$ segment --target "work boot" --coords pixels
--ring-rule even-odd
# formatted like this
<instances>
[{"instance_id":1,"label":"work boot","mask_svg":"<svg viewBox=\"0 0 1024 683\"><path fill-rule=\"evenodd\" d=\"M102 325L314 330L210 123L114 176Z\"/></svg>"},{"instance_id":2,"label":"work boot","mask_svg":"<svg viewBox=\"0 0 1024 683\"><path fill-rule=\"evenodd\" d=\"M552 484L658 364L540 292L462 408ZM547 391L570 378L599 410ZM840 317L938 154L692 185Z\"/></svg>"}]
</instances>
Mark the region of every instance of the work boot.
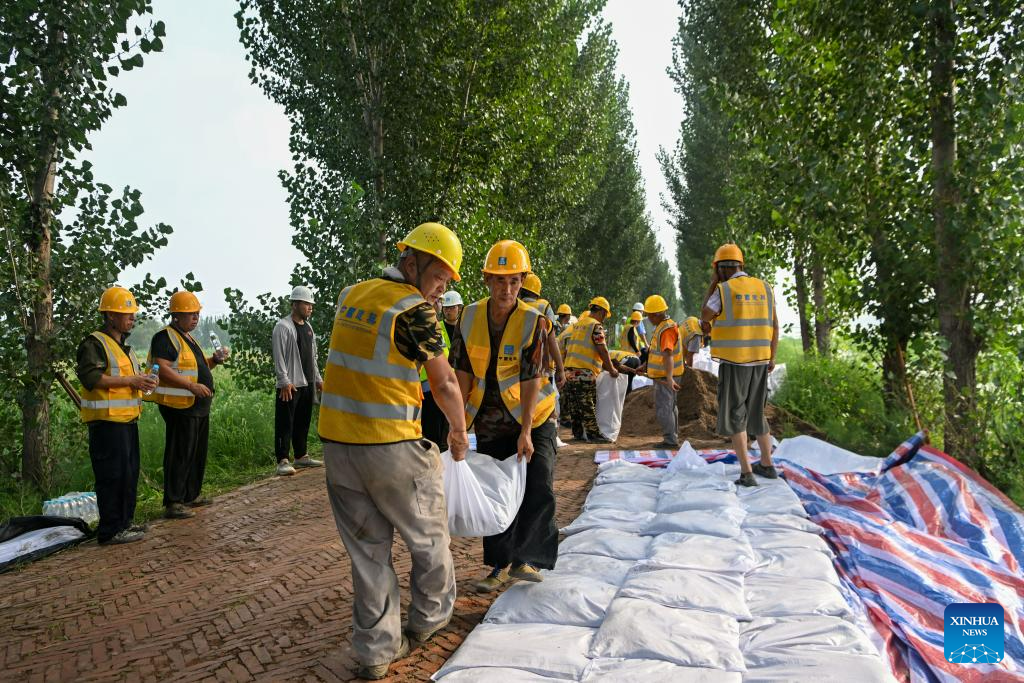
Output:
<instances>
[{"instance_id":1,"label":"work boot","mask_svg":"<svg viewBox=\"0 0 1024 683\"><path fill-rule=\"evenodd\" d=\"M132 524L129 528L130 531L144 533L148 531L148 524L144 522L140 524Z\"/></svg>"},{"instance_id":2,"label":"work boot","mask_svg":"<svg viewBox=\"0 0 1024 683\"><path fill-rule=\"evenodd\" d=\"M741 486L750 487L759 486L754 476L753 472L741 472L739 479L735 480L734 484Z\"/></svg>"},{"instance_id":3,"label":"work boot","mask_svg":"<svg viewBox=\"0 0 1024 683\"><path fill-rule=\"evenodd\" d=\"M294 459L294 468L311 468L322 467L323 465L322 461L312 459L308 455Z\"/></svg>"},{"instance_id":4,"label":"work boot","mask_svg":"<svg viewBox=\"0 0 1024 683\"><path fill-rule=\"evenodd\" d=\"M167 506L166 505L164 517L168 519L187 519L195 516L195 513L187 510L183 504L179 503L174 503Z\"/></svg>"},{"instance_id":5,"label":"work boot","mask_svg":"<svg viewBox=\"0 0 1024 683\"><path fill-rule=\"evenodd\" d=\"M287 459L284 459L279 462L276 469L276 474L280 476L287 476L294 475L296 471L294 467L291 465Z\"/></svg>"},{"instance_id":6,"label":"work boot","mask_svg":"<svg viewBox=\"0 0 1024 683\"><path fill-rule=\"evenodd\" d=\"M515 566L509 573L508 577L530 582L543 582L543 577L538 570L528 563L522 563Z\"/></svg>"},{"instance_id":7,"label":"work boot","mask_svg":"<svg viewBox=\"0 0 1024 683\"><path fill-rule=\"evenodd\" d=\"M443 629L447 627L451 619L451 615L441 624L432 630L426 631L415 631L405 628L404 633L412 646L419 647L429 642L431 638Z\"/></svg>"},{"instance_id":8,"label":"work boot","mask_svg":"<svg viewBox=\"0 0 1024 683\"><path fill-rule=\"evenodd\" d=\"M395 656L389 662L377 665L360 665L356 672L356 677L367 680L379 680L385 678L388 674L390 666L394 662L404 658L410 653L410 644L408 639L403 634L399 649Z\"/></svg>"},{"instance_id":9,"label":"work boot","mask_svg":"<svg viewBox=\"0 0 1024 683\"><path fill-rule=\"evenodd\" d=\"M587 442L594 444L610 444L615 442L602 435L598 434L596 437L588 438Z\"/></svg>"},{"instance_id":10,"label":"work boot","mask_svg":"<svg viewBox=\"0 0 1024 683\"><path fill-rule=\"evenodd\" d=\"M769 479L777 479L779 475L776 469L773 465L764 465L760 463L757 463L752 466L753 473L759 476Z\"/></svg>"},{"instance_id":11,"label":"work boot","mask_svg":"<svg viewBox=\"0 0 1024 683\"><path fill-rule=\"evenodd\" d=\"M213 504L213 500L208 497L200 497L186 503L185 504L187 507L192 508L208 506Z\"/></svg>"},{"instance_id":12,"label":"work boot","mask_svg":"<svg viewBox=\"0 0 1024 683\"><path fill-rule=\"evenodd\" d=\"M473 585L475 590L480 593L488 593L499 589L509 580L510 576L507 568L503 567L494 567L490 573L484 578L475 582Z\"/></svg>"},{"instance_id":13,"label":"work boot","mask_svg":"<svg viewBox=\"0 0 1024 683\"><path fill-rule=\"evenodd\" d=\"M111 545L132 543L143 540L145 536L144 532L140 531L134 531L130 528L121 531L106 540L98 542L101 545Z\"/></svg>"},{"instance_id":14,"label":"work boot","mask_svg":"<svg viewBox=\"0 0 1024 683\"><path fill-rule=\"evenodd\" d=\"M671 443L666 441L662 441L654 445L651 449L658 450L678 450L681 446L677 443Z\"/></svg>"}]
</instances>

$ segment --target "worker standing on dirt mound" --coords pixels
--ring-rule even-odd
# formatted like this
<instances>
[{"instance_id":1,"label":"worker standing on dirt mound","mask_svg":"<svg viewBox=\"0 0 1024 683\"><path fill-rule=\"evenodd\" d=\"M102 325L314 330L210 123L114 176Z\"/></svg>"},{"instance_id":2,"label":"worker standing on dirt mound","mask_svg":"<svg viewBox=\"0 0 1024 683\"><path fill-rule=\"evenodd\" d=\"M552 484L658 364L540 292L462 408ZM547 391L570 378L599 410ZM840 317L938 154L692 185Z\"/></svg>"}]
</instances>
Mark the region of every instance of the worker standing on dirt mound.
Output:
<instances>
[{"instance_id":1,"label":"worker standing on dirt mound","mask_svg":"<svg viewBox=\"0 0 1024 683\"><path fill-rule=\"evenodd\" d=\"M772 439L765 415L768 376L774 368L779 331L773 291L766 282L748 275L743 271L744 257L738 245L729 243L718 247L713 260L713 277L702 313L705 332L710 325L712 357L719 360L718 402L718 433L730 437L741 466L741 476L735 483L745 486L757 486L755 474L771 479L778 477L771 460ZM762 460L751 468L747 451L747 433L756 434Z\"/></svg>"},{"instance_id":2,"label":"worker standing on dirt mound","mask_svg":"<svg viewBox=\"0 0 1024 683\"><path fill-rule=\"evenodd\" d=\"M700 320L697 317L691 316L685 319L680 326L682 335L682 344L684 351L684 359L686 367L693 368L693 356L699 352L703 345L703 331Z\"/></svg>"},{"instance_id":3,"label":"worker standing on dirt mound","mask_svg":"<svg viewBox=\"0 0 1024 683\"><path fill-rule=\"evenodd\" d=\"M493 569L473 586L481 593L496 590L511 578L539 583L542 579L539 569L553 569L557 557L558 531L554 522L555 500L553 489L557 431L553 418L556 403L555 390L546 375L542 359L550 324L537 308L518 299L526 273L530 271L529 254L523 245L513 240L501 240L489 248L482 271L490 296L465 307L460 327L462 342L458 347L455 368L466 404L467 422L474 427L478 451L501 461L514 456L527 461L525 492L522 503L511 525L503 533L483 538L483 562Z\"/></svg>"},{"instance_id":4,"label":"worker standing on dirt mound","mask_svg":"<svg viewBox=\"0 0 1024 683\"><path fill-rule=\"evenodd\" d=\"M597 296L590 303L586 318L582 317L573 327L566 340L565 357L566 377L565 400L567 415L571 423L574 439L594 443L611 443L610 439L600 433L596 415L596 379L603 368L612 377L618 377L618 373L611 361L606 344L605 329L601 323L611 315L609 302L603 296Z\"/></svg>"},{"instance_id":5,"label":"worker standing on dirt mound","mask_svg":"<svg viewBox=\"0 0 1024 683\"><path fill-rule=\"evenodd\" d=\"M677 397L680 386L677 381L684 374L683 348L677 324L668 314L668 304L662 296L656 294L648 296L644 303L644 309L648 320L654 327L651 345L648 351L648 361L645 368L648 376L654 381L654 393L655 413L663 434L663 440L655 448L677 449L679 445L678 436L678 412Z\"/></svg>"},{"instance_id":6,"label":"worker standing on dirt mound","mask_svg":"<svg viewBox=\"0 0 1024 683\"><path fill-rule=\"evenodd\" d=\"M132 525L136 502L140 462L138 419L141 414L142 392L155 390L158 381L149 374L143 374L133 350L125 343L133 327L138 306L135 298L129 290L115 286L105 290L101 296L99 310L103 318L103 327L86 337L78 346L76 373L83 387L80 415L88 428L89 452L94 475L99 521L97 532L99 544L118 544L135 542L144 539L144 529Z\"/></svg>"},{"instance_id":7,"label":"worker standing on dirt mound","mask_svg":"<svg viewBox=\"0 0 1024 683\"><path fill-rule=\"evenodd\" d=\"M150 349L150 361L160 365L159 385L151 396L144 397L161 405L159 411L165 423L164 480L165 518L178 519L193 517L195 513L188 509L211 504L210 498L200 496L208 453L209 419L214 391L214 381L211 369L226 359L228 349L221 348L208 358L191 334L199 323L201 304L193 292L181 290L173 293L169 302L171 323L152 337Z\"/></svg>"},{"instance_id":8,"label":"worker standing on dirt mound","mask_svg":"<svg viewBox=\"0 0 1024 683\"><path fill-rule=\"evenodd\" d=\"M454 460L464 460L468 445L462 397L443 347L435 306L452 279L458 280L463 251L456 234L441 224L424 222L397 244L401 254L397 266L384 269L382 276L346 287L339 296L333 327L318 428L324 447L328 494L339 533L351 560L353 587L353 655L360 665L357 676L373 680L385 677L392 662L409 654L411 640L420 645L449 623L454 605L455 585L438 446L422 438L420 416L422 399L418 365L425 367L433 396L451 425L448 440ZM397 530L412 555L411 598L403 636L398 578L391 563L393 531Z\"/></svg>"}]
</instances>

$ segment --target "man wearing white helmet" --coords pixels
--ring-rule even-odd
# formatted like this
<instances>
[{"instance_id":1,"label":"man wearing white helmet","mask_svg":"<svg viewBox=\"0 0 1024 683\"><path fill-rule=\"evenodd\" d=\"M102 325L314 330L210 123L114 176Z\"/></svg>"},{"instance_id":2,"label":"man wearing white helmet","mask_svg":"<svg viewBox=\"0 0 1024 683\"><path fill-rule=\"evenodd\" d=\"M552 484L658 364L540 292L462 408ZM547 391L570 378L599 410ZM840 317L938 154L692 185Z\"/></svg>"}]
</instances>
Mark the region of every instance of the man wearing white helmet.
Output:
<instances>
[{"instance_id":1,"label":"man wearing white helmet","mask_svg":"<svg viewBox=\"0 0 1024 683\"><path fill-rule=\"evenodd\" d=\"M314 301L310 288L296 285L291 294L291 313L277 322L272 333L272 350L275 368L277 393L275 401L275 453L278 475L293 475L296 467L320 467L323 463L307 456L307 442L316 390L322 390L323 381L317 363L317 350L316 337L309 321L313 311ZM289 448L294 450L294 467L289 461Z\"/></svg>"},{"instance_id":2,"label":"man wearing white helmet","mask_svg":"<svg viewBox=\"0 0 1024 683\"><path fill-rule=\"evenodd\" d=\"M461 295L456 290L450 290L444 294L442 301L442 312L444 325L448 334L449 339L454 339L464 305Z\"/></svg>"}]
</instances>

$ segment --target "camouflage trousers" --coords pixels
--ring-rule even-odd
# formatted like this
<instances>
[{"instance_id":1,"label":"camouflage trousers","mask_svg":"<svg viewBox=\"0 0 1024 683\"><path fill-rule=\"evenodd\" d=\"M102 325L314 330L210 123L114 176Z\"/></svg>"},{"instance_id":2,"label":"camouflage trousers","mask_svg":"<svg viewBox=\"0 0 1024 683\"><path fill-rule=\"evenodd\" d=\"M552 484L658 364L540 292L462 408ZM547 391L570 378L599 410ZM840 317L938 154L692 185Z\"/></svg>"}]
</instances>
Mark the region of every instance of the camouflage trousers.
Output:
<instances>
[{"instance_id":1,"label":"camouflage trousers","mask_svg":"<svg viewBox=\"0 0 1024 683\"><path fill-rule=\"evenodd\" d=\"M596 382L592 379L574 379L566 382L564 389L564 417L571 421L573 436L578 439L586 438L592 439L601 437L596 417Z\"/></svg>"}]
</instances>

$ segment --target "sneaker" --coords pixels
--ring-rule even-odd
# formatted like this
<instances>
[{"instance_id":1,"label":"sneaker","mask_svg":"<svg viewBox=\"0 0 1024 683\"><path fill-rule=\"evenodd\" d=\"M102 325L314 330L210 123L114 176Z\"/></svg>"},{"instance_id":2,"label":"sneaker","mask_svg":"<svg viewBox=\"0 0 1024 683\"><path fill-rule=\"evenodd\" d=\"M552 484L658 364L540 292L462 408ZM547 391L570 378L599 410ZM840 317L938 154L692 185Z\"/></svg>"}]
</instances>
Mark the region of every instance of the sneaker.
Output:
<instances>
[{"instance_id":1,"label":"sneaker","mask_svg":"<svg viewBox=\"0 0 1024 683\"><path fill-rule=\"evenodd\" d=\"M507 568L501 567L496 567L484 578L477 581L473 584L474 589L480 593L487 593L492 592L498 589L508 581L510 576Z\"/></svg>"},{"instance_id":2,"label":"sneaker","mask_svg":"<svg viewBox=\"0 0 1024 683\"><path fill-rule=\"evenodd\" d=\"M596 437L587 439L587 443L598 444L610 444L615 442L600 434Z\"/></svg>"},{"instance_id":3,"label":"sneaker","mask_svg":"<svg viewBox=\"0 0 1024 683\"><path fill-rule=\"evenodd\" d=\"M758 484L752 472L741 472L739 479L735 480L734 484L741 486L749 487L758 486Z\"/></svg>"},{"instance_id":4,"label":"sneaker","mask_svg":"<svg viewBox=\"0 0 1024 683\"><path fill-rule=\"evenodd\" d=\"M666 441L662 441L654 445L651 449L658 450L678 450L681 446L677 443L671 443Z\"/></svg>"},{"instance_id":5,"label":"sneaker","mask_svg":"<svg viewBox=\"0 0 1024 683\"><path fill-rule=\"evenodd\" d=\"M134 531L130 528L119 532L110 538L99 542L100 545L111 545L131 543L143 540L145 536L145 533L141 531Z\"/></svg>"},{"instance_id":6,"label":"sneaker","mask_svg":"<svg viewBox=\"0 0 1024 683\"><path fill-rule=\"evenodd\" d=\"M294 468L309 468L322 467L323 465L322 461L312 459L308 455L300 458L296 458L294 462Z\"/></svg>"},{"instance_id":7,"label":"sneaker","mask_svg":"<svg viewBox=\"0 0 1024 683\"><path fill-rule=\"evenodd\" d=\"M185 503L185 506L192 508L208 506L214 503L212 499L208 497L199 497L192 501Z\"/></svg>"},{"instance_id":8,"label":"sneaker","mask_svg":"<svg viewBox=\"0 0 1024 683\"><path fill-rule=\"evenodd\" d=\"M431 638L443 629L447 627L451 619L451 615L441 624L432 630L426 631L416 631L405 629L404 634L413 646L419 647L429 642Z\"/></svg>"},{"instance_id":9,"label":"sneaker","mask_svg":"<svg viewBox=\"0 0 1024 683\"><path fill-rule=\"evenodd\" d=\"M360 665L357 669L356 674L357 678L368 680L379 680L385 678L388 674L390 666L394 662L404 658L410 653L410 644L408 639L403 634L399 649L391 661L383 664L375 665Z\"/></svg>"},{"instance_id":10,"label":"sneaker","mask_svg":"<svg viewBox=\"0 0 1024 683\"><path fill-rule=\"evenodd\" d=\"M509 573L509 577L529 582L543 582L543 577L537 569L528 563L521 563L513 568Z\"/></svg>"},{"instance_id":11,"label":"sneaker","mask_svg":"<svg viewBox=\"0 0 1024 683\"><path fill-rule=\"evenodd\" d=\"M144 533L148 531L148 523L142 523L140 524L134 524L129 527L129 531Z\"/></svg>"},{"instance_id":12,"label":"sneaker","mask_svg":"<svg viewBox=\"0 0 1024 683\"><path fill-rule=\"evenodd\" d=\"M187 510L183 504L179 503L176 503L166 506L164 517L168 519L187 519L195 516L195 513Z\"/></svg>"},{"instance_id":13,"label":"sneaker","mask_svg":"<svg viewBox=\"0 0 1024 683\"><path fill-rule=\"evenodd\" d=\"M752 466L753 473L759 476L769 479L777 479L779 475L776 469L773 465L764 465L760 463L757 463Z\"/></svg>"},{"instance_id":14,"label":"sneaker","mask_svg":"<svg viewBox=\"0 0 1024 683\"><path fill-rule=\"evenodd\" d=\"M277 464L276 472L278 476L287 476L294 475L296 472L295 468L292 466L288 460L282 460Z\"/></svg>"}]
</instances>

